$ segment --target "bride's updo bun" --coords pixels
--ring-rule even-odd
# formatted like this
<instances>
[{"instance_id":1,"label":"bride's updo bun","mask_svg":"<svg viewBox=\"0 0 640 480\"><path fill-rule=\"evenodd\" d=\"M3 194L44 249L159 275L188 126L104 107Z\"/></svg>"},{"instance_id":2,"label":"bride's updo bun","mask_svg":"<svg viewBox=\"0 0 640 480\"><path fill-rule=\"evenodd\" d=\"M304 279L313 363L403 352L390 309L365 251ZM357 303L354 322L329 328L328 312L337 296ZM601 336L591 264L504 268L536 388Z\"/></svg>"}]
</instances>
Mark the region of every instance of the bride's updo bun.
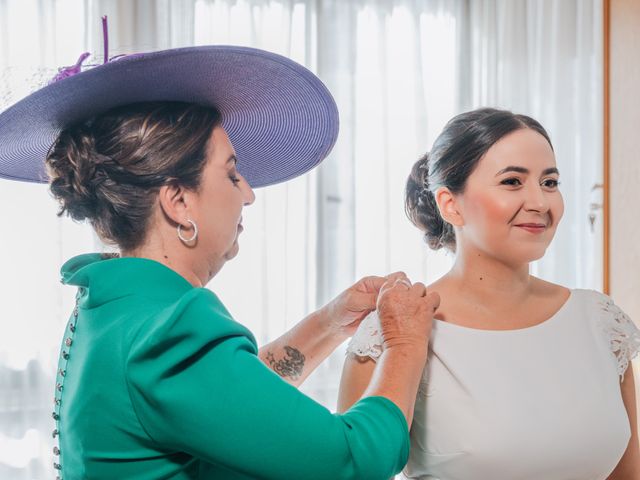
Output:
<instances>
[{"instance_id":1,"label":"bride's updo bun","mask_svg":"<svg viewBox=\"0 0 640 480\"><path fill-rule=\"evenodd\" d=\"M430 152L418 160L413 166L406 185L405 210L411 222L424 232L424 238L429 247L435 250L445 247L455 253L456 247L456 238L453 226L444 220L440 213L435 197L437 190L442 187L448 188L454 195L462 193L469 177L487 151L504 136L519 129L529 128L543 135L553 149L548 133L537 121L527 116L490 108L482 108L460 114L449 121L435 141Z\"/></svg>"},{"instance_id":2,"label":"bride's updo bun","mask_svg":"<svg viewBox=\"0 0 640 480\"><path fill-rule=\"evenodd\" d=\"M424 231L424 238L429 247L434 250L453 244L455 247L455 235L452 226L443 220L437 205L434 194L430 189L428 176L429 155L425 154L413 167L406 186L406 200L405 207L407 215L413 224Z\"/></svg>"}]
</instances>

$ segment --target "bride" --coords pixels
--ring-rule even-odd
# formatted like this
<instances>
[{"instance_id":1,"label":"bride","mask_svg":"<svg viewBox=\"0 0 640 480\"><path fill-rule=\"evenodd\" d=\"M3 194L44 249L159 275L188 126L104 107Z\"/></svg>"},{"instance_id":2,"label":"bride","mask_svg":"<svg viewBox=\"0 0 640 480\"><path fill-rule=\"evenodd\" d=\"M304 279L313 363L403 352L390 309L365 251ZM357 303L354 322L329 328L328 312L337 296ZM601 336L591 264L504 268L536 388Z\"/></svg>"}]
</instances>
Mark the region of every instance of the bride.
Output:
<instances>
[{"instance_id":1,"label":"bride","mask_svg":"<svg viewBox=\"0 0 640 480\"><path fill-rule=\"evenodd\" d=\"M552 240L563 214L563 199L559 189L559 173L549 135L538 122L526 116L487 108L456 115L445 127L429 152L414 165L406 187L406 212L413 223L422 230L431 249L446 248L455 253L454 267L427 289L440 293L441 305L435 315L421 387L416 399L409 460L402 478L450 480L495 480L640 479L640 465L633 372L629 363L640 347L640 333L628 317L606 296L595 291L571 289L536 278L529 273L529 263L542 257ZM349 344L337 408L342 412L359 399L369 382L383 344L375 312L365 319Z\"/></svg>"}]
</instances>

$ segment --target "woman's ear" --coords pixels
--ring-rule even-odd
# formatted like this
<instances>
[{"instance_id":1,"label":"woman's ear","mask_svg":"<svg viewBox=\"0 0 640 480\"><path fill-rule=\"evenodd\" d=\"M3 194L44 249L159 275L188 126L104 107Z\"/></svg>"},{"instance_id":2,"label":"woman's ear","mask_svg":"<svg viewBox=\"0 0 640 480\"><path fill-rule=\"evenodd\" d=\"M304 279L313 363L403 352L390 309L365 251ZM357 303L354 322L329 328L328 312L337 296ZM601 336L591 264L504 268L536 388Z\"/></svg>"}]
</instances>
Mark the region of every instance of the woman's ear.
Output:
<instances>
[{"instance_id":1,"label":"woman's ear","mask_svg":"<svg viewBox=\"0 0 640 480\"><path fill-rule=\"evenodd\" d=\"M440 187L435 194L435 198L440 214L445 221L454 226L464 226L464 221L460 211L456 196L446 187Z\"/></svg>"},{"instance_id":2,"label":"woman's ear","mask_svg":"<svg viewBox=\"0 0 640 480\"><path fill-rule=\"evenodd\" d=\"M191 219L188 206L190 202L192 193L181 185L169 183L160 187L158 198L160 208L165 217L174 223L189 226L187 219Z\"/></svg>"}]
</instances>

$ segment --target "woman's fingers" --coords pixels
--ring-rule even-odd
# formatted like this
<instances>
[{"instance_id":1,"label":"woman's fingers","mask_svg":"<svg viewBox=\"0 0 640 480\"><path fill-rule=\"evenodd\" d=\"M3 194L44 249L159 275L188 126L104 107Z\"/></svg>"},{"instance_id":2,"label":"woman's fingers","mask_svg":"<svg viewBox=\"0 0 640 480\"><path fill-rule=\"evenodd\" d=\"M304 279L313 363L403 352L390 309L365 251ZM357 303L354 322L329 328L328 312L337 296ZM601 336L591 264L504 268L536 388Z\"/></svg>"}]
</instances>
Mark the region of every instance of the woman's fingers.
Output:
<instances>
[{"instance_id":1,"label":"woman's fingers","mask_svg":"<svg viewBox=\"0 0 640 480\"><path fill-rule=\"evenodd\" d=\"M395 288L403 290L406 290L411 287L411 283L407 277L403 272L397 272L387 276L386 280L380 289L379 294L380 295L387 291Z\"/></svg>"},{"instance_id":2,"label":"woman's fingers","mask_svg":"<svg viewBox=\"0 0 640 480\"><path fill-rule=\"evenodd\" d=\"M401 279L409 280L407 276L404 272L400 271L399 272L395 272L390 274L386 276L387 283L391 283L392 284L396 282L396 280Z\"/></svg>"},{"instance_id":3,"label":"woman's fingers","mask_svg":"<svg viewBox=\"0 0 640 480\"><path fill-rule=\"evenodd\" d=\"M438 293L434 291L435 292L430 292L426 295L428 306L429 304L430 309L434 312L436 311L440 304L440 297Z\"/></svg>"},{"instance_id":4,"label":"woman's fingers","mask_svg":"<svg viewBox=\"0 0 640 480\"><path fill-rule=\"evenodd\" d=\"M426 295L426 288L424 284L420 282L415 282L411 287L411 291L422 297Z\"/></svg>"},{"instance_id":5,"label":"woman's fingers","mask_svg":"<svg viewBox=\"0 0 640 480\"><path fill-rule=\"evenodd\" d=\"M399 278L395 280L395 285L402 285L408 288L409 289L411 289L412 285L410 281L406 278Z\"/></svg>"}]
</instances>

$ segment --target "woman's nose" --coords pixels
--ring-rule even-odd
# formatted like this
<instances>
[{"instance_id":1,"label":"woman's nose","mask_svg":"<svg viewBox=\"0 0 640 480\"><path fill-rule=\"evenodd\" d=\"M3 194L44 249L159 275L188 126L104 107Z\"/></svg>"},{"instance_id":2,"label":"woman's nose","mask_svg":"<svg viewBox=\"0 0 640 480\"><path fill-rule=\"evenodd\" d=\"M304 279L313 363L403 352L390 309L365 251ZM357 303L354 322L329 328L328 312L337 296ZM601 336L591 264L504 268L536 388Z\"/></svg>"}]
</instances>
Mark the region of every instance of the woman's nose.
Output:
<instances>
[{"instance_id":1,"label":"woman's nose","mask_svg":"<svg viewBox=\"0 0 640 480\"><path fill-rule=\"evenodd\" d=\"M256 197L254 192L250 185L249 185L247 181L243 182L245 188L243 193L244 195L244 206L248 206L254 203Z\"/></svg>"},{"instance_id":2,"label":"woman's nose","mask_svg":"<svg viewBox=\"0 0 640 480\"><path fill-rule=\"evenodd\" d=\"M544 191L540 185L536 184L530 184L525 190L526 195L525 202L524 206L525 210L534 211L545 213L549 210L549 203Z\"/></svg>"}]
</instances>

